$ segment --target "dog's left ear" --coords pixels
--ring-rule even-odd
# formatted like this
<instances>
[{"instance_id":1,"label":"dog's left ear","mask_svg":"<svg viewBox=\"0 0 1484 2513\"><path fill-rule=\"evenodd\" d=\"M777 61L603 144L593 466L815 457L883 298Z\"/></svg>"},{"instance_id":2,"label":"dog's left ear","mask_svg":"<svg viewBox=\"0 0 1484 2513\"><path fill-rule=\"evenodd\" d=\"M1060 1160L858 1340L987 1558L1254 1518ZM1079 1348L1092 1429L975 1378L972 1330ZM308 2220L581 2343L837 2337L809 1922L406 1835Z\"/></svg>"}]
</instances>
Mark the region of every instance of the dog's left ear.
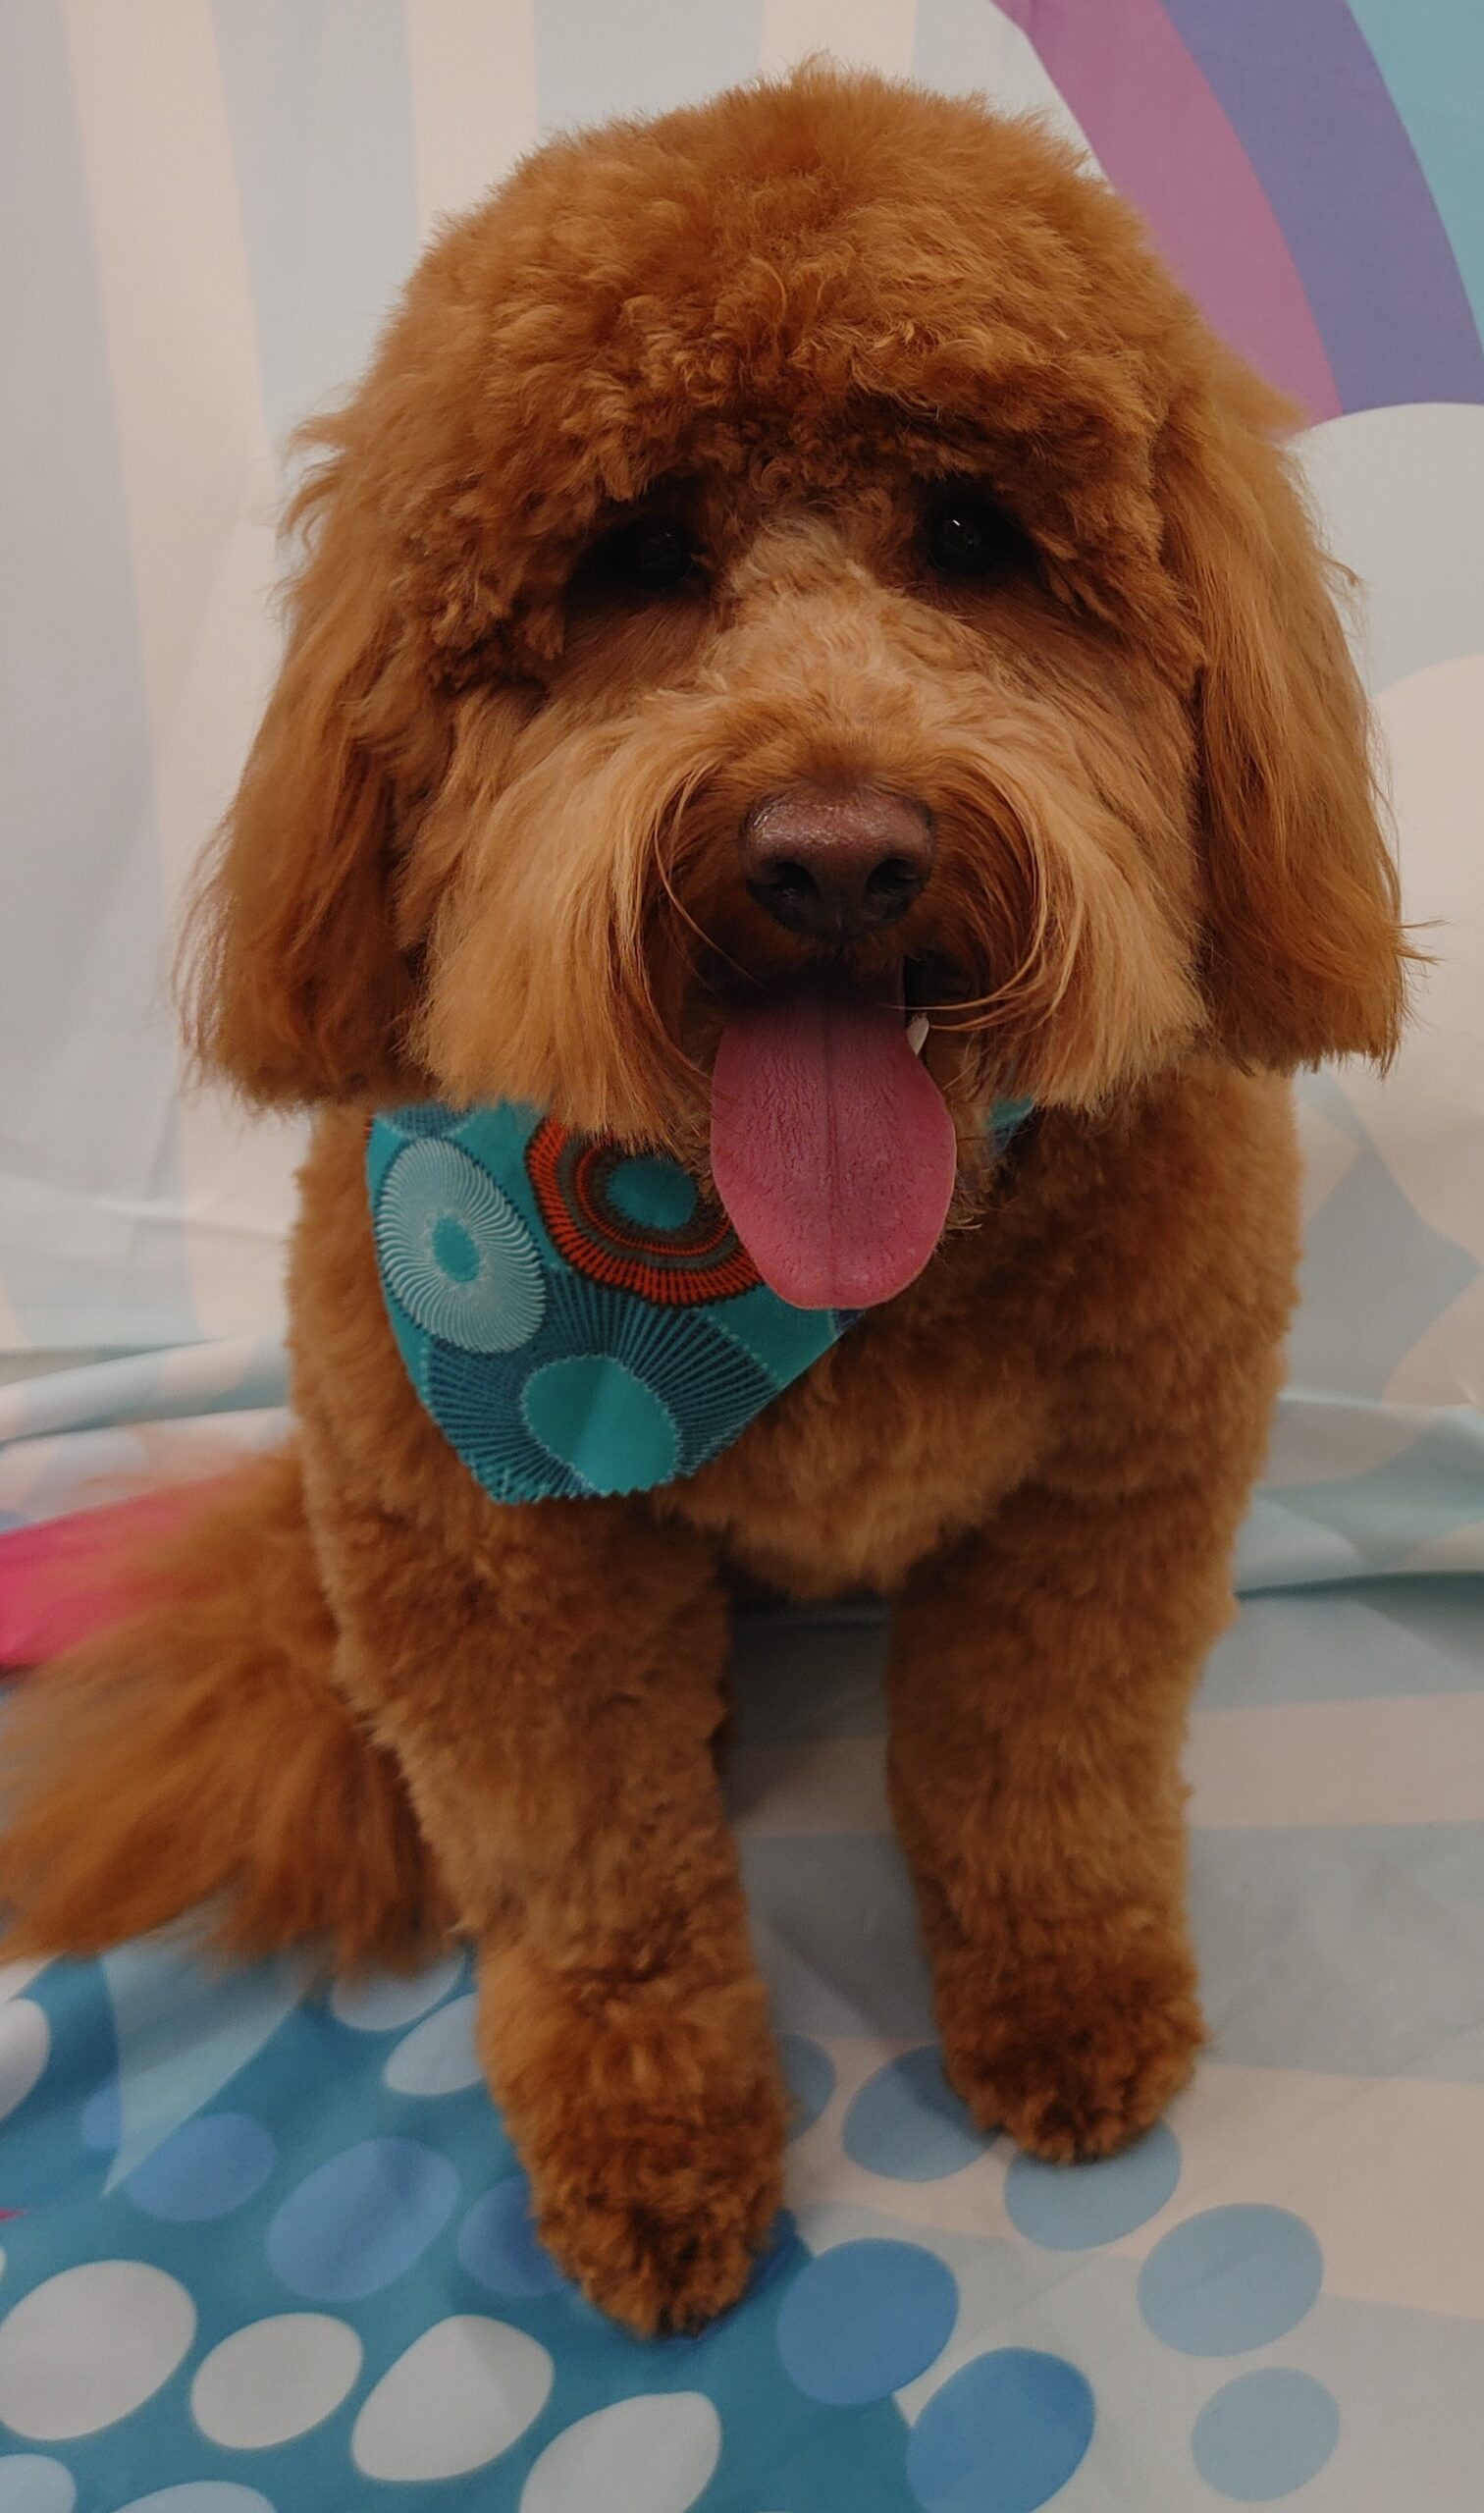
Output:
<instances>
[{"instance_id":1,"label":"dog's left ear","mask_svg":"<svg viewBox=\"0 0 1484 2513\"><path fill-rule=\"evenodd\" d=\"M1185 594L1199 655L1194 700L1199 751L1205 930L1204 989L1214 1035L1241 1062L1285 1070L1352 1051L1384 1061L1395 1050L1404 1007L1407 950L1400 922L1398 875L1379 817L1365 696L1352 663L1329 585L1338 572L1323 552L1277 434L1293 417L1288 405L1235 359L1218 352L1168 414L1158 454L1167 561Z\"/></svg>"},{"instance_id":2,"label":"dog's left ear","mask_svg":"<svg viewBox=\"0 0 1484 2513\"><path fill-rule=\"evenodd\" d=\"M234 801L196 876L183 932L178 977L187 1036L201 1070L227 1080L258 1104L326 1102L377 1094L414 1096L400 1043L411 1008L411 976L395 939L392 886L402 813L399 785L412 782L412 747L431 717L401 645L384 556L341 486L342 465L332 461L313 477L290 512L310 530L310 549L292 584L287 651Z\"/></svg>"}]
</instances>

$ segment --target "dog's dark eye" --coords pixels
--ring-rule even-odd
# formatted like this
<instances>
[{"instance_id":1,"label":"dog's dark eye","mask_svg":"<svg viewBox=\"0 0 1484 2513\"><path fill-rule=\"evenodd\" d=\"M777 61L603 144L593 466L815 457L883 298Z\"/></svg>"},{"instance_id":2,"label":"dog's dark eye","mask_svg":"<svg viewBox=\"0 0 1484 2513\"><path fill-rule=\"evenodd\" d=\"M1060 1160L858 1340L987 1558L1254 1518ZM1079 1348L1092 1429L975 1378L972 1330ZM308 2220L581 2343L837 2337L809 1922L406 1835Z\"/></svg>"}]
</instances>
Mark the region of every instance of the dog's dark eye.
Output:
<instances>
[{"instance_id":1,"label":"dog's dark eye","mask_svg":"<svg viewBox=\"0 0 1484 2513\"><path fill-rule=\"evenodd\" d=\"M615 528L596 545L590 557L603 579L626 591L658 599L697 581L700 571L699 556L685 528L670 518L640 518Z\"/></svg>"},{"instance_id":2,"label":"dog's dark eye","mask_svg":"<svg viewBox=\"0 0 1484 2513\"><path fill-rule=\"evenodd\" d=\"M928 565L941 576L955 580L974 580L1005 574L1025 563L1029 545L1020 527L991 497L974 485L949 483L930 493L924 521L924 549Z\"/></svg>"}]
</instances>

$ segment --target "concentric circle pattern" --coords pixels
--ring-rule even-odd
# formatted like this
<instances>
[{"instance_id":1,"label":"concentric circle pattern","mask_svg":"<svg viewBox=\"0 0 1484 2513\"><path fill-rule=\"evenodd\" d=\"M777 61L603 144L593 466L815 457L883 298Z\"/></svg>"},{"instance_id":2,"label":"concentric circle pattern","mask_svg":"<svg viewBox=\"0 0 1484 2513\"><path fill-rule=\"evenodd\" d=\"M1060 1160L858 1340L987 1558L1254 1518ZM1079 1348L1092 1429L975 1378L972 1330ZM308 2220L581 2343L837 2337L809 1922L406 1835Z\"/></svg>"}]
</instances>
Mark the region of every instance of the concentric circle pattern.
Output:
<instances>
[{"instance_id":1,"label":"concentric circle pattern","mask_svg":"<svg viewBox=\"0 0 1484 2513\"><path fill-rule=\"evenodd\" d=\"M686 1307L731 1298L757 1287L761 1279L721 1208L703 1201L693 1181L672 1161L649 1155L635 1156L610 1144L571 1134L548 1118L533 1133L527 1152L528 1169L547 1228L563 1260L594 1280L628 1291L659 1307Z\"/></svg>"},{"instance_id":2,"label":"concentric circle pattern","mask_svg":"<svg viewBox=\"0 0 1484 2513\"><path fill-rule=\"evenodd\" d=\"M761 1284L726 1221L674 1162L573 1135L510 1103L481 1109L406 1108L372 1122L366 1159L377 1248L392 1329L419 1396L454 1450L495 1499L522 1501L636 1491L690 1473L739 1435L773 1396L834 1341L847 1321L791 1310Z\"/></svg>"},{"instance_id":3,"label":"concentric circle pattern","mask_svg":"<svg viewBox=\"0 0 1484 2513\"><path fill-rule=\"evenodd\" d=\"M430 1335L462 1351L504 1354L531 1342L546 1310L542 1268L530 1232L486 1171L456 1146L441 1138L427 1137L406 1146L388 1170L377 1206L377 1234L386 1283L407 1315Z\"/></svg>"}]
</instances>

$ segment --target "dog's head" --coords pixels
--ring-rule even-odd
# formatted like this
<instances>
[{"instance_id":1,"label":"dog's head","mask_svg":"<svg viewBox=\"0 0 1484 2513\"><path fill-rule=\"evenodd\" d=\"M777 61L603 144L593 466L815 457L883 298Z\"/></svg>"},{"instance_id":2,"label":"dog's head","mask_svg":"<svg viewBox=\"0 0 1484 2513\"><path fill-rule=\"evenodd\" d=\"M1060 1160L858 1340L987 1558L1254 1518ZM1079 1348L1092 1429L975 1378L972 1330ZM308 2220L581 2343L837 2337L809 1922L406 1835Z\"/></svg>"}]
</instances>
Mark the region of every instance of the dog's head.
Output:
<instances>
[{"instance_id":1,"label":"dog's head","mask_svg":"<svg viewBox=\"0 0 1484 2513\"><path fill-rule=\"evenodd\" d=\"M551 145L433 247L297 506L308 536L283 671L196 906L193 1012L205 1060L261 1099L522 1098L594 1130L714 1162L753 1252L791 1298L879 1297L912 1270L913 1228L882 1225L875 1272L828 1256L869 1214L884 1169L931 1244L959 1145L964 1169L997 1094L1092 1107L1192 1051L1277 1068L1394 1044L1404 976L1394 873L1377 821L1363 709L1311 528L1276 438L1290 414L1213 337L1147 250L1134 217L1039 130L914 90L813 71L693 110Z\"/></svg>"}]
</instances>

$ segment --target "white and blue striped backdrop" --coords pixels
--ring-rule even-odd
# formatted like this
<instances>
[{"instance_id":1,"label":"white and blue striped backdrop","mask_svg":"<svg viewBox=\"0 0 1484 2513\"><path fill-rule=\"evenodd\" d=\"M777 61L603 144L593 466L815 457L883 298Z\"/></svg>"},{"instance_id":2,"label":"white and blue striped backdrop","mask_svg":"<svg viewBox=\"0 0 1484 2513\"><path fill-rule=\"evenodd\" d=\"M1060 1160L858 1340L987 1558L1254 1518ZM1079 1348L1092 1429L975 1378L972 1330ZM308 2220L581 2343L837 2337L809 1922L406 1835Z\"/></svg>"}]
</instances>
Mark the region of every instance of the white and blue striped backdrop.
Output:
<instances>
[{"instance_id":1,"label":"white and blue striped backdrop","mask_svg":"<svg viewBox=\"0 0 1484 2513\"><path fill-rule=\"evenodd\" d=\"M5 512L0 977L0 1342L14 1347L160 1345L272 1329L292 1146L284 1128L238 1126L214 1099L182 1099L161 980L172 898L232 785L273 665L274 518L286 432L352 379L422 241L547 129L619 110L667 105L831 41L842 53L1074 117L1021 24L1079 11L997 10L985 0L8 0L0 15L0 286L7 366L0 474ZM1472 842L1484 609L1484 411L1437 401L1346 411L1311 432L1312 469L1340 547L1372 580L1371 672L1392 745L1413 907L1456 920L1423 1028L1384 1095L1364 1080L1324 1087L1312 1114L1316 1192L1343 1193L1329 1235L1352 1254L1364 1175L1415 1216L1414 1245L1384 1243L1367 1206L1367 1244L1388 1277L1385 1367L1357 1389L1344 1285L1330 1281L1322 1383L1423 1405L1476 1398L1484 1310L1484 1162L1465 1156L1484 1116L1479 847Z\"/></svg>"},{"instance_id":2,"label":"white and blue striped backdrop","mask_svg":"<svg viewBox=\"0 0 1484 2513\"><path fill-rule=\"evenodd\" d=\"M1212 212L1192 169L1163 162L1159 103L1139 82L1177 74L1154 46L1215 12L1211 0L6 0L0 11L0 300L7 373L0 431L4 727L0 734L0 1350L167 1347L276 1334L295 1131L244 1124L215 1096L183 1096L163 983L170 919L184 871L228 797L274 664L274 522L288 430L345 388L426 236L552 127L694 96L818 46L1048 112L1134 186L1178 259ZM1433 1558L1479 1559L1477 1423L1484 1359L1484 848L1477 842L1484 711L1484 406L1447 398L1418 350L1415 401L1335 409L1307 434L1308 466L1337 546L1369 583L1365 661L1390 751L1411 909L1443 922L1422 1020L1389 1082L1348 1073L1308 1090L1312 1293L1299 1327L1278 1482L1313 1487L1300 1548L1329 1561L1397 1505ZM1275 281L1254 220L1251 269L1189 273L1257 337ZM1454 258L1466 269L1466 218L1418 109L1406 125L1451 210ZM1411 21L1413 49L1438 75L1456 0L1434 0ZM1265 97L1243 100L1228 64L1223 134L1244 118L1246 157L1259 164ZM1121 18L1120 78L1083 79L1076 36L1094 54ZM1406 59L1379 49L1380 0L1362 14L1398 97L1409 94ZM1339 0L1303 0L1317 29ZM1484 174L1471 212L1484 230Z\"/></svg>"}]
</instances>

